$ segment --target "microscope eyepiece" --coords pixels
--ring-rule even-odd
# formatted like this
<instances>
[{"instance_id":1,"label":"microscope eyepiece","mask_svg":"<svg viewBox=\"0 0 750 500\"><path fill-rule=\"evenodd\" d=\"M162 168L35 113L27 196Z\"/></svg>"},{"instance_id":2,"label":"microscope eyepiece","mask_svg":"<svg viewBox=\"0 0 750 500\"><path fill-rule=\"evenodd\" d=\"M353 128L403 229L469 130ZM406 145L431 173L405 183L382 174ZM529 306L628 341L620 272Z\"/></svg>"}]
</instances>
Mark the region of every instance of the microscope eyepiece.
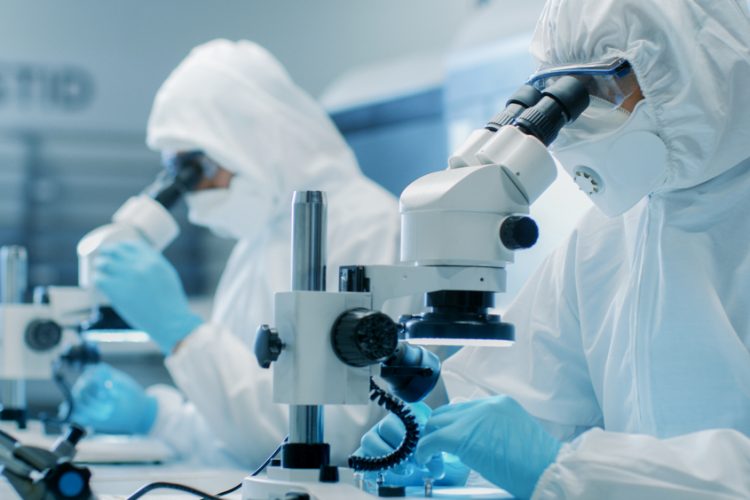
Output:
<instances>
[{"instance_id":1,"label":"microscope eyepiece","mask_svg":"<svg viewBox=\"0 0 750 500\"><path fill-rule=\"evenodd\" d=\"M495 132L503 126L511 124L517 117L527 109L537 104L542 98L542 93L530 84L525 84L516 91L507 101L505 109L499 113L488 122L485 129Z\"/></svg>"},{"instance_id":2,"label":"microscope eyepiece","mask_svg":"<svg viewBox=\"0 0 750 500\"><path fill-rule=\"evenodd\" d=\"M186 161L179 166L173 175L169 175L163 184L156 189L153 198L163 206L168 209L175 205L180 198L187 192L192 190L200 181L204 174L202 163L196 159Z\"/></svg>"},{"instance_id":3,"label":"microscope eyepiece","mask_svg":"<svg viewBox=\"0 0 750 500\"><path fill-rule=\"evenodd\" d=\"M525 133L536 137L544 144L548 146L554 141L562 127L578 118L578 117L589 104L589 95L583 83L571 76L566 76L561 78L542 93L542 97L537 104L527 109L516 118L515 125Z\"/></svg>"},{"instance_id":4,"label":"microscope eyepiece","mask_svg":"<svg viewBox=\"0 0 750 500\"><path fill-rule=\"evenodd\" d=\"M571 122L578 118L583 111L588 107L590 99L584 83L572 76L567 76L559 79L558 81L543 92L543 96L548 96L554 99L563 107L568 118L568 122Z\"/></svg>"},{"instance_id":5,"label":"microscope eyepiece","mask_svg":"<svg viewBox=\"0 0 750 500\"><path fill-rule=\"evenodd\" d=\"M165 170L161 172L153 184L146 188L144 192L154 199L167 209L171 209L185 193L194 190L203 178L211 178L215 176L220 166L200 150L177 153L164 153L162 160Z\"/></svg>"}]
</instances>

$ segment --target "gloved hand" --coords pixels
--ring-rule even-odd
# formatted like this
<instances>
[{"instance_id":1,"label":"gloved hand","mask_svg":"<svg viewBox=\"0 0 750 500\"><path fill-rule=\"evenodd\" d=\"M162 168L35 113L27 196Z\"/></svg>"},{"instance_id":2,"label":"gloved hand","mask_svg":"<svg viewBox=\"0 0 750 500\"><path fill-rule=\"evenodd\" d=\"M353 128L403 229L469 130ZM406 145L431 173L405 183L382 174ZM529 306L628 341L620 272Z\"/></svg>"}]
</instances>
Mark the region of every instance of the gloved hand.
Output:
<instances>
[{"instance_id":1,"label":"gloved hand","mask_svg":"<svg viewBox=\"0 0 750 500\"><path fill-rule=\"evenodd\" d=\"M427 467L418 465L414 460L413 456L400 465L388 470L384 474L385 483L390 485L415 486L423 485L425 476L436 478L435 485L454 486L463 485L468 477L469 469L465 466L454 456L446 454L437 453L432 459ZM382 456L393 452L401 443L405 434L405 428L400 419L393 414L389 414L365 434L361 440L361 446L354 454L361 456ZM415 416L420 428L424 427L432 411L430 407L421 402L409 405L412 412Z\"/></svg>"},{"instance_id":2,"label":"gloved hand","mask_svg":"<svg viewBox=\"0 0 750 500\"><path fill-rule=\"evenodd\" d=\"M428 422L415 454L418 463L424 463L433 455L442 451L454 454L465 464L481 474L484 478L505 489L516 497L529 498L544 470L554 462L561 446L560 442L544 430L538 422L513 399L507 396L497 396L489 398L445 406L435 410Z\"/></svg>"},{"instance_id":3,"label":"gloved hand","mask_svg":"<svg viewBox=\"0 0 750 500\"><path fill-rule=\"evenodd\" d=\"M142 387L129 375L106 364L100 363L85 369L72 388L73 404L72 421L81 425L92 428L98 432L116 434L145 434L149 432L156 418L158 404L155 398L147 395Z\"/></svg>"},{"instance_id":4,"label":"gloved hand","mask_svg":"<svg viewBox=\"0 0 750 500\"><path fill-rule=\"evenodd\" d=\"M170 354L176 344L203 322L200 317L190 311L187 298L177 273L171 264L157 251L142 241L126 241L104 246L94 260L94 283L108 298L114 308L132 327L147 332L166 355Z\"/></svg>"}]
</instances>

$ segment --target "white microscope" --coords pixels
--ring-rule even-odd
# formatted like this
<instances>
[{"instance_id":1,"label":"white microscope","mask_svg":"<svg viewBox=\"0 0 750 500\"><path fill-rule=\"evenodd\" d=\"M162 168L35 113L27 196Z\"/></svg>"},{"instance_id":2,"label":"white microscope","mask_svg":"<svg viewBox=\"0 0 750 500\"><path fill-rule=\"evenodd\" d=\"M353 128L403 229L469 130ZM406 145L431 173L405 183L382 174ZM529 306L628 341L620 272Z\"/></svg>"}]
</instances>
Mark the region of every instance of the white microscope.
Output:
<instances>
[{"instance_id":1,"label":"white microscope","mask_svg":"<svg viewBox=\"0 0 750 500\"><path fill-rule=\"evenodd\" d=\"M52 379L52 364L64 346L71 345L77 341L75 333L61 328L53 319L53 314L48 304L23 303L27 285L27 255L24 247L14 246L4 246L0 252L0 420L16 422L19 429L26 429L27 420L25 384L27 380Z\"/></svg>"},{"instance_id":2,"label":"white microscope","mask_svg":"<svg viewBox=\"0 0 750 500\"><path fill-rule=\"evenodd\" d=\"M397 265L355 266L340 268L339 292L325 292L325 195L320 192L296 192L293 204L292 291L275 294L275 328L262 325L256 339L256 356L264 368L273 363L274 402L290 405L290 428L287 442L282 446L280 465L268 468L265 475L245 478L242 488L242 500L310 499L351 500L375 498L358 484L354 472L384 470L406 459L415 449L419 430L405 405L375 385L371 377L378 376L389 384L390 391L408 402L420 399L432 389L439 369L418 345L503 345L514 341L514 328L489 312L496 293L505 291L506 266L513 262L514 250L532 247L538 238L538 228L528 215L530 206L556 179L556 164L546 149L563 126L575 120L590 102L583 84L573 77L564 77L542 93L525 85L508 102L506 108L482 129L475 131L450 159L448 169L423 176L407 187L400 197L401 227L401 263ZM329 464L329 446L323 438L323 405L366 404L370 398L398 415L408 429L403 443L391 456L370 458L350 457L348 469ZM424 293L428 312L402 317L398 323L381 312L386 300ZM381 496L405 496L392 488L377 493Z\"/></svg>"},{"instance_id":3,"label":"white microscope","mask_svg":"<svg viewBox=\"0 0 750 500\"><path fill-rule=\"evenodd\" d=\"M161 251L179 235L179 227L169 211L184 193L196 185L203 176L203 164L189 159L170 174L163 173L141 194L130 198L114 214L110 223L95 229L84 236L77 245L79 264L79 287L50 286L41 294L36 294L32 303L24 303L27 280L27 256L24 248L16 246L3 247L0 251L0 420L15 421L20 429L26 428L27 414L25 384L26 380L51 380L58 376L53 368L60 357L76 362L97 361L96 350L75 348L82 345L79 333L89 330L120 329L128 327L107 304L106 300L94 287L92 281L93 261L99 249L106 244L124 240L141 239ZM90 359L80 359L81 355Z\"/></svg>"}]
</instances>

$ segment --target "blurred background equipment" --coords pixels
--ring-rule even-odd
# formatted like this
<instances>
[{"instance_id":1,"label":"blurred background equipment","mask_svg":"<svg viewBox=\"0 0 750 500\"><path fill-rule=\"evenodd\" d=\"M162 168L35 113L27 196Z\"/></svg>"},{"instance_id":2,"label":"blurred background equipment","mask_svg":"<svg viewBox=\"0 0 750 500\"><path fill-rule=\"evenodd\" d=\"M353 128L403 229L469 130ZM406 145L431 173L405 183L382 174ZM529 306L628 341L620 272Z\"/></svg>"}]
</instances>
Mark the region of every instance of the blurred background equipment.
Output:
<instances>
[{"instance_id":1,"label":"blurred background equipment","mask_svg":"<svg viewBox=\"0 0 750 500\"><path fill-rule=\"evenodd\" d=\"M437 9L432 0L385 0L371 4L341 0L256 2L227 0L219 10L199 0L169 0L111 5L92 0L74 2L4 0L0 24L0 96L0 245L22 245L28 250L28 293L39 285L76 285L77 278L76 244L86 232L107 222L114 211L161 169L159 155L145 148L145 124L156 91L169 73L191 48L213 38L254 39L274 53L304 89L320 98L353 149L365 173L398 196L406 184L445 163L445 158L469 132L482 124L535 68L526 48L543 0L443 1ZM174 209L182 234L164 253L178 270L197 312L208 313L217 281L233 244L186 222L183 204ZM589 203L562 175L534 206L531 215L546 228L535 248L519 254L505 294L495 302L501 311L542 259L566 236ZM115 337L97 338L108 361L132 374L140 383L169 382L158 352L150 343L124 344ZM52 383L32 381L26 385L30 409L51 411L60 400ZM564 218L551 207L566 205Z\"/></svg>"}]
</instances>

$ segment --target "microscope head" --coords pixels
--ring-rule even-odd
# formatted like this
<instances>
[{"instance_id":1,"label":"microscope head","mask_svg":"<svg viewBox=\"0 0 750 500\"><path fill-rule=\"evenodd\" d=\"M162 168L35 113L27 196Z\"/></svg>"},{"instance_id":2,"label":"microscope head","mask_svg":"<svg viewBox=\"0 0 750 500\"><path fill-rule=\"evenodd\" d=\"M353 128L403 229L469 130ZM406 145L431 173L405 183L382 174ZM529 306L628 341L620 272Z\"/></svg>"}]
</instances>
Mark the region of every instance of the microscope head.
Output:
<instances>
[{"instance_id":1,"label":"microscope head","mask_svg":"<svg viewBox=\"0 0 750 500\"><path fill-rule=\"evenodd\" d=\"M562 128L576 119L589 104L589 96L583 84L574 77L563 77L542 93L526 84L508 102L506 108L482 129L475 131L450 159L448 169L426 175L408 186L400 197L401 225L401 260L404 265L436 268L442 276L456 275L462 268L484 269L498 277L495 289L487 289L485 277L474 287L465 283L447 283L451 288L425 289L425 305L430 309L426 313L406 317L404 322L406 339L413 343L449 345L505 345L514 340L513 327L489 312L494 305L494 293L505 292L505 267L514 261L514 251L533 247L539 235L537 224L528 216L530 206L556 179L557 167L547 149Z\"/></svg>"}]
</instances>

